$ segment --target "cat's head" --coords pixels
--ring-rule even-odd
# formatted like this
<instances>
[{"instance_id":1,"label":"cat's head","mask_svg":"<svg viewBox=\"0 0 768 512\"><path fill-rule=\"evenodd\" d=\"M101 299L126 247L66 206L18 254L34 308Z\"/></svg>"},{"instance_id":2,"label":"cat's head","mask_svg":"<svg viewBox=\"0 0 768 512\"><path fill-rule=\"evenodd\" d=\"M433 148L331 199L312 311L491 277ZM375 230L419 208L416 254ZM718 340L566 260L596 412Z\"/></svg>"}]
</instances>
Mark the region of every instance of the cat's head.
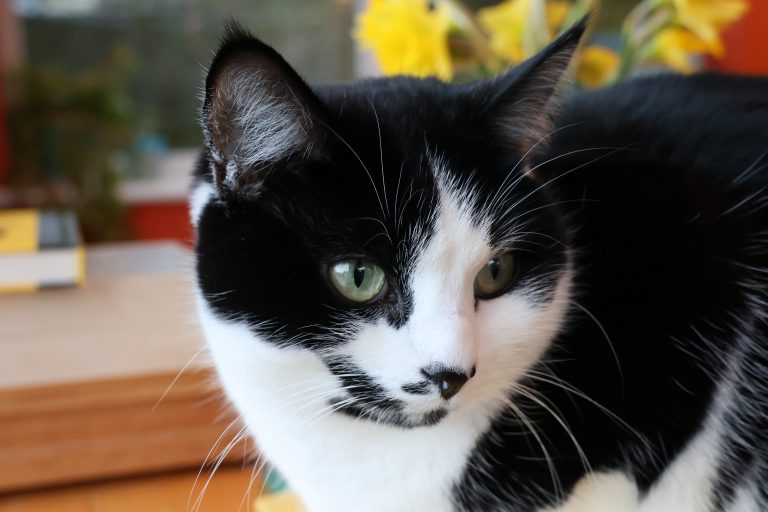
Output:
<instances>
[{"instance_id":1,"label":"cat's head","mask_svg":"<svg viewBox=\"0 0 768 512\"><path fill-rule=\"evenodd\" d=\"M337 413L405 427L429 426L462 408L504 400L519 379L543 356L562 324L569 299L571 276L567 229L545 182L530 164L527 155L551 134L552 97L584 30L582 22L529 61L495 79L460 85L404 77L375 79L352 84L311 87L272 49L238 29L230 30L208 73L202 117L207 147L192 200L192 216L197 228L197 266L202 308L208 324L236 326L247 340L229 341L225 330L208 329L209 342L230 347L230 361L220 363L239 368L246 382L249 372L263 372L248 352L267 346L286 355L274 370L281 379L322 389L317 398Z\"/></svg>"}]
</instances>

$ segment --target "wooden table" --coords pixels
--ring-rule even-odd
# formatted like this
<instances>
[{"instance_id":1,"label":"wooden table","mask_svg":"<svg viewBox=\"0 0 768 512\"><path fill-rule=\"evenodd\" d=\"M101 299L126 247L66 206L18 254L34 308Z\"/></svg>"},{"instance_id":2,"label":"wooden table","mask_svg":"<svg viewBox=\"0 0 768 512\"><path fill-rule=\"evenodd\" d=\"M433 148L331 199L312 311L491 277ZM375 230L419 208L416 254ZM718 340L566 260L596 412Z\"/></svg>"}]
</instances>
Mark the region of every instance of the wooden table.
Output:
<instances>
[{"instance_id":1,"label":"wooden table","mask_svg":"<svg viewBox=\"0 0 768 512\"><path fill-rule=\"evenodd\" d=\"M250 471L242 469L238 466L227 466L219 469L208 482L208 473L198 476L196 471L176 472L165 474L126 478L112 481L76 485L40 491L17 493L0 497L0 512L246 512L255 510L251 505L262 488L262 482L257 479L253 481Z\"/></svg>"},{"instance_id":2,"label":"wooden table","mask_svg":"<svg viewBox=\"0 0 768 512\"><path fill-rule=\"evenodd\" d=\"M183 468L199 468L203 461L219 454L239 428L220 395L202 349L202 338L195 320L190 253L180 245L165 242L96 247L88 250L87 283L81 288L47 290L26 294L0 295L0 493L45 486ZM239 445L229 457L243 459L244 448Z\"/></svg>"}]
</instances>

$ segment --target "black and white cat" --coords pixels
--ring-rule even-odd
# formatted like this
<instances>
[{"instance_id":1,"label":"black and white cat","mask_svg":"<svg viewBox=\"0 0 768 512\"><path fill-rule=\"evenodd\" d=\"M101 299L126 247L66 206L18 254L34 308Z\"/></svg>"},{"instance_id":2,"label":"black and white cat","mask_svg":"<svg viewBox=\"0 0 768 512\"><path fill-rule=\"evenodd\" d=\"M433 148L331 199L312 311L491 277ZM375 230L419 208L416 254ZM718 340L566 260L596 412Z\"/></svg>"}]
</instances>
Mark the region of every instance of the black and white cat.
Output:
<instances>
[{"instance_id":1,"label":"black and white cat","mask_svg":"<svg viewBox=\"0 0 768 512\"><path fill-rule=\"evenodd\" d=\"M236 27L229 30L207 76L203 117L207 147L196 174L190 209L197 231L198 310L222 384L264 455L284 474L311 511L542 511L743 512L768 510L768 211L768 80L713 76L647 78L566 99L553 125L553 96L584 31L581 23L532 59L496 79L460 85L403 77L311 88L275 51Z\"/></svg>"}]
</instances>

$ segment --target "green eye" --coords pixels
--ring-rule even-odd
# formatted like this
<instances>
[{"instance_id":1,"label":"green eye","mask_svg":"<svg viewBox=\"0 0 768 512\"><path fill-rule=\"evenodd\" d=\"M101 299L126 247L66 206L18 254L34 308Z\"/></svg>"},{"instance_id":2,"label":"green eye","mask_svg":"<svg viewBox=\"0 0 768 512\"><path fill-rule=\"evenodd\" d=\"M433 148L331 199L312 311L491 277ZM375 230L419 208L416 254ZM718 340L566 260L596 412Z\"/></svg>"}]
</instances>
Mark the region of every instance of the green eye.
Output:
<instances>
[{"instance_id":1,"label":"green eye","mask_svg":"<svg viewBox=\"0 0 768 512\"><path fill-rule=\"evenodd\" d=\"M491 259L478 273L475 279L474 288L476 297L482 299L488 299L493 298L501 294L505 290L515 277L514 257L509 253L505 253Z\"/></svg>"},{"instance_id":2,"label":"green eye","mask_svg":"<svg viewBox=\"0 0 768 512\"><path fill-rule=\"evenodd\" d=\"M380 267L367 260L361 259L349 259L335 263L330 268L330 279L334 286L343 296L352 301L361 303L370 301L379 295L385 285L385 273Z\"/></svg>"}]
</instances>

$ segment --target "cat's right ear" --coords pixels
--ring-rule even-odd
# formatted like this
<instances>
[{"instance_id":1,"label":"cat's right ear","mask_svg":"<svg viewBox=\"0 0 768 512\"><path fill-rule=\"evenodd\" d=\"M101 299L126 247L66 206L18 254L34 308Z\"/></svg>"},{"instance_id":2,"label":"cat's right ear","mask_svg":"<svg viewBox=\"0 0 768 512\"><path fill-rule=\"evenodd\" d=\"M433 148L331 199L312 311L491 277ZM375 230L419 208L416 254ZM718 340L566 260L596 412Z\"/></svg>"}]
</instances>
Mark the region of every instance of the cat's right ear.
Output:
<instances>
[{"instance_id":1,"label":"cat's right ear","mask_svg":"<svg viewBox=\"0 0 768 512\"><path fill-rule=\"evenodd\" d=\"M587 15L537 54L504 74L492 80L480 83L479 92L488 107L482 114L486 121L490 121L493 132L502 143L521 154L525 154L549 136L554 128L554 119L557 108L556 90L565 77L589 23L590 16Z\"/></svg>"},{"instance_id":2,"label":"cat's right ear","mask_svg":"<svg viewBox=\"0 0 768 512\"><path fill-rule=\"evenodd\" d=\"M206 80L202 116L212 180L222 197L248 193L276 163L288 159L291 155L311 153L321 137L320 102L310 88L284 59L273 49L252 36L233 22L227 28L225 36L209 70Z\"/></svg>"}]
</instances>

